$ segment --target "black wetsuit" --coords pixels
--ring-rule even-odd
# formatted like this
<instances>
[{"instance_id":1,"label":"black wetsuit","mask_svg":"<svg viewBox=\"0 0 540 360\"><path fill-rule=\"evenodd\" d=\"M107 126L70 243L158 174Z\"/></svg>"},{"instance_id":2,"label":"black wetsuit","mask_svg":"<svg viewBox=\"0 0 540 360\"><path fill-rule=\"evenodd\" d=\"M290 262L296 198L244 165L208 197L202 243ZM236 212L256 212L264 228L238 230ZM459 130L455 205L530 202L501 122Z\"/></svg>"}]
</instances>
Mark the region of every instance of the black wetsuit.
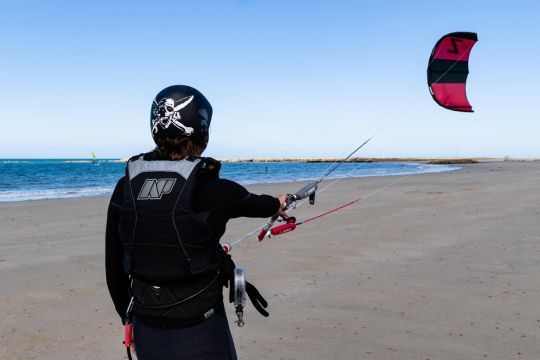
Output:
<instances>
[{"instance_id":1,"label":"black wetsuit","mask_svg":"<svg viewBox=\"0 0 540 360\"><path fill-rule=\"evenodd\" d=\"M174 323L168 324L166 329L156 328L136 318L134 330L137 353L140 359L156 357L156 351L160 351L160 358L221 359L236 359L235 352L224 311L219 311L203 323L185 328L176 328ZM251 194L242 186L232 181L211 177L204 174L197 174L192 206L195 212L213 210L207 219L217 243L225 231L227 222L232 218L243 217L269 217L276 213L279 208L279 201L272 196ZM118 231L118 225L121 212L125 178L121 178L118 183L111 198L107 216L106 239L106 276L108 288L118 314L123 320L129 301L129 276L124 272L123 263L124 252Z\"/></svg>"}]
</instances>

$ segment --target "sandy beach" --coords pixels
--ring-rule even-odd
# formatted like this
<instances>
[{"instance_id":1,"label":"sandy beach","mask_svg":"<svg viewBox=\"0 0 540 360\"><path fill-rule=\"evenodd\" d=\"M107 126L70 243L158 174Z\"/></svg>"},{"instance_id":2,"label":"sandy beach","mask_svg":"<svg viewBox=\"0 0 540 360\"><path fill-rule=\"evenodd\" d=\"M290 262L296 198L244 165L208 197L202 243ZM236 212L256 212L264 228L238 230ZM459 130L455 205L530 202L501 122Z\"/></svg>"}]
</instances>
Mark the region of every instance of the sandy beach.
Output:
<instances>
[{"instance_id":1,"label":"sandy beach","mask_svg":"<svg viewBox=\"0 0 540 360\"><path fill-rule=\"evenodd\" d=\"M409 359L413 360L498 359L540 359L540 162L525 162L492 162L464 165L462 170L435 174L347 179L318 194L316 206L303 206L294 213L299 219L317 214L359 197L361 201L335 214L302 226L295 232L258 243L254 238L244 242L232 251L236 263L246 269L247 278L257 286L269 301L270 318L261 318L249 303L243 329L235 326L232 306L227 306L231 327L240 359ZM108 197L0 203L0 359L122 359L125 355L122 345L122 327L108 294L104 272L104 232ZM242 219L230 222L223 242L231 241L265 222L260 219ZM252 192L275 194L295 191L300 184L249 185Z\"/></svg>"}]
</instances>

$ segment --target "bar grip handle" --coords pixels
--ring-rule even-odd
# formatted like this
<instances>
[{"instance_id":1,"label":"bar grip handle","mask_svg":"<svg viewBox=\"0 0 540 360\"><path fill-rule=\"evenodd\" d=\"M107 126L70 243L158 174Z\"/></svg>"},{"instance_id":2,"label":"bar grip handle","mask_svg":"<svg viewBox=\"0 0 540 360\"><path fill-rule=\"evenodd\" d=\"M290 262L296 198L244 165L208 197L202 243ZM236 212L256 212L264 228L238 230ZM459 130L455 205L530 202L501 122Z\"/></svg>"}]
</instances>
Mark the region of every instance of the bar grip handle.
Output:
<instances>
[{"instance_id":1,"label":"bar grip handle","mask_svg":"<svg viewBox=\"0 0 540 360\"><path fill-rule=\"evenodd\" d=\"M286 233L292 231L296 229L296 223L292 222L288 223L281 225L275 227L270 230L271 234L274 236Z\"/></svg>"}]
</instances>

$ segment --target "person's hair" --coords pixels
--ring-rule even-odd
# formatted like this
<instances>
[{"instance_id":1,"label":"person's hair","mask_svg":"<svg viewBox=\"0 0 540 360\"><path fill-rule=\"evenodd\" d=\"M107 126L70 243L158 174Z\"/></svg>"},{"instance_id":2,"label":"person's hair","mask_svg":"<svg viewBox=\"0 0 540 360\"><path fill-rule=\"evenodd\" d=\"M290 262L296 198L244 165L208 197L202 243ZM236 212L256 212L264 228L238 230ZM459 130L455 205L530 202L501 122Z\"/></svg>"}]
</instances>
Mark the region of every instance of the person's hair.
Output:
<instances>
[{"instance_id":1,"label":"person's hair","mask_svg":"<svg viewBox=\"0 0 540 360\"><path fill-rule=\"evenodd\" d=\"M205 147L195 142L189 138L178 138L166 137L168 138L156 139L157 145L155 149L154 148L154 153L160 158L170 159L174 159L178 160L193 156L195 157L200 156L205 149Z\"/></svg>"}]
</instances>

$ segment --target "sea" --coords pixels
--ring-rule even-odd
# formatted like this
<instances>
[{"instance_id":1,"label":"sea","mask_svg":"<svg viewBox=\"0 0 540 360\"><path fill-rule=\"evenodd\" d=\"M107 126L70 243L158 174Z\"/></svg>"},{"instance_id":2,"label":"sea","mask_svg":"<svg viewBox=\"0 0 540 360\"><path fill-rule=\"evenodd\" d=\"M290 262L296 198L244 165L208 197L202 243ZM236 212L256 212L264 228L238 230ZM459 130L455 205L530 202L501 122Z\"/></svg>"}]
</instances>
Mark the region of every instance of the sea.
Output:
<instances>
[{"instance_id":1,"label":"sea","mask_svg":"<svg viewBox=\"0 0 540 360\"><path fill-rule=\"evenodd\" d=\"M84 159L0 159L0 202L9 202L31 200L66 198L106 195L111 194L118 179L124 175L125 163L115 159L99 159L95 161ZM244 185L262 183L271 183L310 180L320 177L331 165L330 163L286 162L224 162L222 166L220 177L232 180ZM375 162L371 163L342 163L328 178L343 178L377 176L390 176L439 172L458 170L457 166L391 162Z\"/></svg>"}]
</instances>

